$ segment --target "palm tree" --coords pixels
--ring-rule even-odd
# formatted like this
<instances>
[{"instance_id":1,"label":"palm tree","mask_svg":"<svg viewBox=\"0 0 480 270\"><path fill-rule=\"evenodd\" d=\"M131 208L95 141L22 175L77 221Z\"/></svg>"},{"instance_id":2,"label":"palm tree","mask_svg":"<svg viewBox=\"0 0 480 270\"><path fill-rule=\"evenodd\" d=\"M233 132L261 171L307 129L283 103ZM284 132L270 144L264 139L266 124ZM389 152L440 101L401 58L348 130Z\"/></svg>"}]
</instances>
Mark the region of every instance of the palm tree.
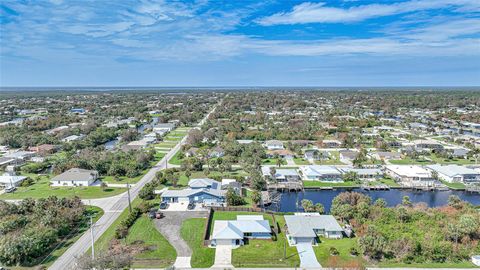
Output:
<instances>
[{"instance_id":1,"label":"palm tree","mask_svg":"<svg viewBox=\"0 0 480 270\"><path fill-rule=\"evenodd\" d=\"M255 190L252 193L251 197L252 201L253 202L255 207L260 203L261 199L261 193L259 191Z\"/></svg>"}]
</instances>

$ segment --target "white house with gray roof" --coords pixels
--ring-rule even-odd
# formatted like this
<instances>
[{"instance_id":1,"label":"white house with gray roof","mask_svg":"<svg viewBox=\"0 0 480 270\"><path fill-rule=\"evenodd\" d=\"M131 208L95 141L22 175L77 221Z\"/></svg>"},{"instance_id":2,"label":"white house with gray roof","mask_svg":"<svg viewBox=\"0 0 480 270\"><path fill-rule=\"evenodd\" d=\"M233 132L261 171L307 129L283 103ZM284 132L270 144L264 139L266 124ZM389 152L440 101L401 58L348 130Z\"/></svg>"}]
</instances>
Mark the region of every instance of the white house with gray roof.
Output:
<instances>
[{"instance_id":1,"label":"white house with gray roof","mask_svg":"<svg viewBox=\"0 0 480 270\"><path fill-rule=\"evenodd\" d=\"M318 181L333 182L342 182L342 175L340 171L336 168L332 166L322 165L308 165L306 166L301 166L299 170L301 176L303 180L313 181L314 180Z\"/></svg>"},{"instance_id":2,"label":"white house with gray roof","mask_svg":"<svg viewBox=\"0 0 480 270\"><path fill-rule=\"evenodd\" d=\"M427 165L426 168L432 171L437 172L439 178L444 181L451 183L455 182L468 184L475 183L480 183L480 172L473 169L462 166L456 165L444 165L436 164L434 165Z\"/></svg>"},{"instance_id":3,"label":"white house with gray roof","mask_svg":"<svg viewBox=\"0 0 480 270\"><path fill-rule=\"evenodd\" d=\"M321 215L317 213L296 213L293 215L284 215L287 227L287 238L290 245L296 245L300 243L307 243L316 244L319 236L335 239L343 238L343 229L332 215Z\"/></svg>"},{"instance_id":4,"label":"white house with gray roof","mask_svg":"<svg viewBox=\"0 0 480 270\"><path fill-rule=\"evenodd\" d=\"M89 170L77 168L73 168L66 171L65 172L54 177L50 181L52 186L89 186L97 180L98 176L98 172L94 170Z\"/></svg>"},{"instance_id":5,"label":"white house with gray roof","mask_svg":"<svg viewBox=\"0 0 480 270\"><path fill-rule=\"evenodd\" d=\"M246 239L271 239L271 228L268 220L264 220L263 215L238 215L236 220L216 220L214 223L213 232L211 238L211 246L224 245L230 245L233 247L237 247L243 245Z\"/></svg>"},{"instance_id":6,"label":"white house with gray roof","mask_svg":"<svg viewBox=\"0 0 480 270\"><path fill-rule=\"evenodd\" d=\"M296 170L294 169L285 169L275 168L275 176L274 174L275 179L279 182L300 181L300 176ZM271 169L273 167L267 166L262 166L261 169L262 173L265 178L270 179L272 178Z\"/></svg>"}]
</instances>

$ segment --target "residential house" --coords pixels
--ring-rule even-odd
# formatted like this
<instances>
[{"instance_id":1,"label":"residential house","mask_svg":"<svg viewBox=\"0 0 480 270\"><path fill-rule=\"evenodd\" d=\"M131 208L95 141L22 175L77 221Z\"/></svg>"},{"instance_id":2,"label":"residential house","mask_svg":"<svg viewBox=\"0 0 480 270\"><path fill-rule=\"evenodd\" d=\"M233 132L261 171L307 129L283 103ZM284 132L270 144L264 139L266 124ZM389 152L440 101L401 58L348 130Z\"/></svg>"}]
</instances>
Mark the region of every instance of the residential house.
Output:
<instances>
[{"instance_id":1,"label":"residential house","mask_svg":"<svg viewBox=\"0 0 480 270\"><path fill-rule=\"evenodd\" d=\"M84 138L86 136L84 135L72 135L67 137L66 137L61 140L63 142L68 142L66 143L76 141Z\"/></svg>"},{"instance_id":2,"label":"residential house","mask_svg":"<svg viewBox=\"0 0 480 270\"><path fill-rule=\"evenodd\" d=\"M188 183L188 186L192 189L201 189L205 188L216 189L221 189L221 183L213 179L207 178L197 178L193 179L190 179Z\"/></svg>"},{"instance_id":3,"label":"residential house","mask_svg":"<svg viewBox=\"0 0 480 270\"><path fill-rule=\"evenodd\" d=\"M157 133L161 133L164 134L165 132L169 132L173 130L176 126L175 123L158 123L153 127L153 131Z\"/></svg>"},{"instance_id":4,"label":"residential house","mask_svg":"<svg viewBox=\"0 0 480 270\"><path fill-rule=\"evenodd\" d=\"M302 179L301 178L297 171L293 169L287 169L273 168L275 169L275 173L274 178L275 178L277 182L294 182L299 181ZM268 179L272 179L271 170L272 167L266 166L262 166L261 169L264 178Z\"/></svg>"},{"instance_id":5,"label":"residential house","mask_svg":"<svg viewBox=\"0 0 480 270\"><path fill-rule=\"evenodd\" d=\"M189 189L177 190L167 190L162 193L162 201L170 203L187 203L187 204L191 202L200 203L207 205L224 205L226 192L227 191L219 189L203 188L187 188Z\"/></svg>"},{"instance_id":6,"label":"residential house","mask_svg":"<svg viewBox=\"0 0 480 270\"><path fill-rule=\"evenodd\" d=\"M7 175L4 175L0 176L0 187L16 187L20 185L27 177L23 176Z\"/></svg>"},{"instance_id":7,"label":"residential house","mask_svg":"<svg viewBox=\"0 0 480 270\"><path fill-rule=\"evenodd\" d=\"M332 166L322 165L307 165L305 166L300 166L300 174L303 180L307 180L311 181L316 180L316 181L337 182L342 182L342 175L340 171L336 168Z\"/></svg>"},{"instance_id":8,"label":"residential house","mask_svg":"<svg viewBox=\"0 0 480 270\"><path fill-rule=\"evenodd\" d=\"M234 179L222 179L221 184L221 189L224 190L232 189L239 195L241 194L242 188L242 184Z\"/></svg>"},{"instance_id":9,"label":"residential house","mask_svg":"<svg viewBox=\"0 0 480 270\"><path fill-rule=\"evenodd\" d=\"M12 152L4 155L4 156L2 157L7 158L15 159L15 163L20 164L26 161L31 159L32 157L36 155L36 153L31 151L15 151L17 152Z\"/></svg>"},{"instance_id":10,"label":"residential house","mask_svg":"<svg viewBox=\"0 0 480 270\"><path fill-rule=\"evenodd\" d=\"M296 213L293 215L284 215L287 227L287 238L290 245L295 245L303 243L314 244L318 243L318 237L322 237L334 239L338 239L343 238L343 229L332 215L321 215L317 213Z\"/></svg>"},{"instance_id":11,"label":"residential house","mask_svg":"<svg viewBox=\"0 0 480 270\"><path fill-rule=\"evenodd\" d=\"M304 159L309 160L307 161L313 162L316 160L323 160L328 159L330 155L328 151L322 151L315 149L309 149L304 151Z\"/></svg>"},{"instance_id":12,"label":"residential house","mask_svg":"<svg viewBox=\"0 0 480 270\"><path fill-rule=\"evenodd\" d=\"M36 153L40 155L45 155L52 154L58 150L58 146L50 144L44 144L33 147L29 147L28 150Z\"/></svg>"},{"instance_id":13,"label":"residential house","mask_svg":"<svg viewBox=\"0 0 480 270\"><path fill-rule=\"evenodd\" d=\"M266 144L264 144L268 151L269 150L283 150L284 148L284 146L282 142L278 140L269 140L264 143Z\"/></svg>"},{"instance_id":14,"label":"residential house","mask_svg":"<svg viewBox=\"0 0 480 270\"><path fill-rule=\"evenodd\" d=\"M358 179L363 180L372 181L377 180L383 177L383 172L381 169L371 168L359 168L343 167L339 167L338 170L339 170L344 174L349 172L353 172L357 175Z\"/></svg>"},{"instance_id":15,"label":"residential house","mask_svg":"<svg viewBox=\"0 0 480 270\"><path fill-rule=\"evenodd\" d=\"M466 183L464 184L480 183L480 173L473 169L467 167L456 165L444 165L436 164L434 165L429 165L425 166L432 171L434 171L438 174L438 178L444 181L451 183Z\"/></svg>"},{"instance_id":16,"label":"residential house","mask_svg":"<svg viewBox=\"0 0 480 270\"><path fill-rule=\"evenodd\" d=\"M419 139L421 140L416 140L413 142L417 151L432 150L441 150L444 148L442 144L439 142L435 140L427 140Z\"/></svg>"},{"instance_id":17,"label":"residential house","mask_svg":"<svg viewBox=\"0 0 480 270\"><path fill-rule=\"evenodd\" d=\"M375 152L370 154L371 157L378 160L396 160L401 159L401 154L398 152Z\"/></svg>"},{"instance_id":18,"label":"residential house","mask_svg":"<svg viewBox=\"0 0 480 270\"><path fill-rule=\"evenodd\" d=\"M0 157L0 167L7 166L13 164L14 164L18 161L14 158L4 157Z\"/></svg>"},{"instance_id":19,"label":"residential house","mask_svg":"<svg viewBox=\"0 0 480 270\"><path fill-rule=\"evenodd\" d=\"M98 178L98 172L94 170L89 170L77 168L72 168L54 177L50 181L52 186L89 186L93 184Z\"/></svg>"},{"instance_id":20,"label":"residential house","mask_svg":"<svg viewBox=\"0 0 480 270\"><path fill-rule=\"evenodd\" d=\"M199 150L199 148L193 147L189 148L185 153L185 156L188 157L194 157L197 153Z\"/></svg>"},{"instance_id":21,"label":"residential house","mask_svg":"<svg viewBox=\"0 0 480 270\"><path fill-rule=\"evenodd\" d=\"M385 173L390 176L394 179L402 183L407 186L433 186L435 180L432 176L431 171L428 170L417 165L385 165Z\"/></svg>"},{"instance_id":22,"label":"residential house","mask_svg":"<svg viewBox=\"0 0 480 270\"><path fill-rule=\"evenodd\" d=\"M294 153L292 151L285 149L281 149L283 150L268 150L267 149L266 154L268 158L273 158L278 155L279 157L284 158L292 158L294 157Z\"/></svg>"},{"instance_id":23,"label":"residential house","mask_svg":"<svg viewBox=\"0 0 480 270\"><path fill-rule=\"evenodd\" d=\"M344 162L349 163L356 159L358 157L359 153L358 151L348 150L340 150L339 153L340 161Z\"/></svg>"},{"instance_id":24,"label":"residential house","mask_svg":"<svg viewBox=\"0 0 480 270\"><path fill-rule=\"evenodd\" d=\"M342 142L338 140L323 140L322 142L322 146L326 148L337 148L342 146Z\"/></svg>"},{"instance_id":25,"label":"residential house","mask_svg":"<svg viewBox=\"0 0 480 270\"><path fill-rule=\"evenodd\" d=\"M235 248L244 244L246 239L264 239L266 240L271 239L271 228L268 220L264 220L263 215L238 215L236 220L216 220L213 225L213 230L211 238L211 246L226 245L230 245Z\"/></svg>"}]
</instances>

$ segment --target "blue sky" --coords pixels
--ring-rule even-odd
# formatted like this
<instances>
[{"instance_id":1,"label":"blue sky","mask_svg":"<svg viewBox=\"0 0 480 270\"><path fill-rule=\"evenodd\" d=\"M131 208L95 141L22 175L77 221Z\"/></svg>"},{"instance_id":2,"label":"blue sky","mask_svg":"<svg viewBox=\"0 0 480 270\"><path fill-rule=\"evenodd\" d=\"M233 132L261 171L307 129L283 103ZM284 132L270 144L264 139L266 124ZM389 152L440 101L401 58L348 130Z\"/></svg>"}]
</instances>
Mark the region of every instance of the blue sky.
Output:
<instances>
[{"instance_id":1,"label":"blue sky","mask_svg":"<svg viewBox=\"0 0 480 270\"><path fill-rule=\"evenodd\" d=\"M480 0L394 0L372 1L353 0L317 1L284 0L258 1L241 0L235 1L206 0L188 1L110 0L44 1L1 0L0 8L0 86L480 86Z\"/></svg>"}]
</instances>

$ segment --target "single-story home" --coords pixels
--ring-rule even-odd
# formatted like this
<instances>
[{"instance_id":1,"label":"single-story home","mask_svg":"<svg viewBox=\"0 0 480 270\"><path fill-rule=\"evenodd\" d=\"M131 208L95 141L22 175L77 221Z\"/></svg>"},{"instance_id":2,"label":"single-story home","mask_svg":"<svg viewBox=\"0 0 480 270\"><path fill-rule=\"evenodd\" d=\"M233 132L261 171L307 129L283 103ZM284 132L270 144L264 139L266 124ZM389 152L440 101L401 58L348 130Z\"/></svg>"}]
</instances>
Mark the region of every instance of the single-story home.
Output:
<instances>
[{"instance_id":1,"label":"single-story home","mask_svg":"<svg viewBox=\"0 0 480 270\"><path fill-rule=\"evenodd\" d=\"M436 164L434 165L427 165L426 168L431 170L437 172L438 176L440 179L450 183L456 182L468 184L475 183L480 183L480 173L473 169L462 166L456 165L442 165Z\"/></svg>"},{"instance_id":2,"label":"single-story home","mask_svg":"<svg viewBox=\"0 0 480 270\"><path fill-rule=\"evenodd\" d=\"M301 177L295 169L284 169L274 168L275 170L275 176L274 174L275 179L279 182L300 181ZM271 169L273 167L266 166L262 166L261 169L262 173L265 178L270 179L272 178Z\"/></svg>"},{"instance_id":3,"label":"single-story home","mask_svg":"<svg viewBox=\"0 0 480 270\"><path fill-rule=\"evenodd\" d=\"M269 150L280 150L284 149L284 146L282 142L278 140L267 140L264 145Z\"/></svg>"},{"instance_id":4,"label":"single-story home","mask_svg":"<svg viewBox=\"0 0 480 270\"><path fill-rule=\"evenodd\" d=\"M225 154L224 150L220 146L216 146L216 147L212 149L209 153L209 157L212 158L219 158L224 156Z\"/></svg>"},{"instance_id":5,"label":"single-story home","mask_svg":"<svg viewBox=\"0 0 480 270\"><path fill-rule=\"evenodd\" d=\"M3 166L9 166L7 165L15 164L17 160L15 158L1 157L0 158L0 167Z\"/></svg>"},{"instance_id":6,"label":"single-story home","mask_svg":"<svg viewBox=\"0 0 480 270\"><path fill-rule=\"evenodd\" d=\"M1 176L0 177L0 186L3 187L16 187L20 185L22 181L26 179L28 177L22 176L7 175L3 175Z\"/></svg>"},{"instance_id":7,"label":"single-story home","mask_svg":"<svg viewBox=\"0 0 480 270\"><path fill-rule=\"evenodd\" d=\"M319 236L335 239L343 238L343 229L332 215L321 215L317 213L296 213L293 215L284 215L287 227L287 238L290 245L295 245L299 243L307 243L316 244Z\"/></svg>"},{"instance_id":8,"label":"single-story home","mask_svg":"<svg viewBox=\"0 0 480 270\"><path fill-rule=\"evenodd\" d=\"M328 159L330 155L328 151L322 151L315 149L309 149L304 151L304 159L305 159L312 162L316 160Z\"/></svg>"},{"instance_id":9,"label":"single-story home","mask_svg":"<svg viewBox=\"0 0 480 270\"><path fill-rule=\"evenodd\" d=\"M72 168L54 177L50 181L52 186L89 186L93 183L98 179L98 172L94 170L89 170L77 168Z\"/></svg>"},{"instance_id":10,"label":"single-story home","mask_svg":"<svg viewBox=\"0 0 480 270\"><path fill-rule=\"evenodd\" d=\"M322 146L328 148L336 148L341 147L342 143L341 141L337 140L323 140L322 142Z\"/></svg>"},{"instance_id":11,"label":"single-story home","mask_svg":"<svg viewBox=\"0 0 480 270\"><path fill-rule=\"evenodd\" d=\"M225 190L205 188L196 189L192 189L188 189L178 190L167 190L162 193L162 201L170 203L187 203L191 202L200 203L211 205L223 205L225 202L225 198L226 192Z\"/></svg>"},{"instance_id":12,"label":"single-story home","mask_svg":"<svg viewBox=\"0 0 480 270\"><path fill-rule=\"evenodd\" d=\"M230 245L233 247L237 247L243 245L245 239L271 239L271 229L268 220L264 220L263 215L238 215L236 220L215 220L213 227L213 232L211 238L211 246L226 245Z\"/></svg>"},{"instance_id":13,"label":"single-story home","mask_svg":"<svg viewBox=\"0 0 480 270\"><path fill-rule=\"evenodd\" d=\"M339 156L341 161L352 161L356 159L359 154L359 152L358 151L346 150L340 150L339 152Z\"/></svg>"},{"instance_id":14,"label":"single-story home","mask_svg":"<svg viewBox=\"0 0 480 270\"><path fill-rule=\"evenodd\" d=\"M175 123L158 123L153 127L153 131L157 133L160 132L165 133L163 132L168 132L172 131L176 126Z\"/></svg>"},{"instance_id":15,"label":"single-story home","mask_svg":"<svg viewBox=\"0 0 480 270\"><path fill-rule=\"evenodd\" d=\"M419 150L441 150L444 148L442 144L435 140L425 140L419 139L421 140L415 140L414 143L416 149Z\"/></svg>"},{"instance_id":16,"label":"single-story home","mask_svg":"<svg viewBox=\"0 0 480 270\"><path fill-rule=\"evenodd\" d=\"M371 168L360 168L340 167L342 168L337 168L344 174L349 172L353 172L356 173L357 177L362 180L375 180L379 179L383 177L383 173L381 169Z\"/></svg>"},{"instance_id":17,"label":"single-story home","mask_svg":"<svg viewBox=\"0 0 480 270\"><path fill-rule=\"evenodd\" d=\"M32 157L35 156L35 152L29 151L15 151L17 152L12 152L4 155L3 157L8 158L12 158L18 161L24 161L28 160Z\"/></svg>"},{"instance_id":18,"label":"single-story home","mask_svg":"<svg viewBox=\"0 0 480 270\"><path fill-rule=\"evenodd\" d=\"M331 166L323 165L308 165L304 166L300 166L300 176L301 174L303 180L315 180L320 181L337 182L341 182L342 180L341 172L335 167Z\"/></svg>"},{"instance_id":19,"label":"single-story home","mask_svg":"<svg viewBox=\"0 0 480 270\"><path fill-rule=\"evenodd\" d=\"M207 178L197 178L189 180L188 185L191 189L199 189L206 188L217 189L221 189L221 183L213 179Z\"/></svg>"},{"instance_id":20,"label":"single-story home","mask_svg":"<svg viewBox=\"0 0 480 270\"><path fill-rule=\"evenodd\" d=\"M273 158L277 155L282 158L292 158L294 155L295 154L291 151L287 149L282 149L280 150L268 150L267 149L266 154L268 158Z\"/></svg>"},{"instance_id":21,"label":"single-story home","mask_svg":"<svg viewBox=\"0 0 480 270\"><path fill-rule=\"evenodd\" d=\"M401 154L398 152L375 152L370 154L371 157L380 160L394 160L401 159Z\"/></svg>"},{"instance_id":22,"label":"single-story home","mask_svg":"<svg viewBox=\"0 0 480 270\"><path fill-rule=\"evenodd\" d=\"M39 154L42 155L52 154L53 153L57 151L59 147L55 145L49 144L43 144L33 147L29 147L28 150Z\"/></svg>"},{"instance_id":23,"label":"single-story home","mask_svg":"<svg viewBox=\"0 0 480 270\"><path fill-rule=\"evenodd\" d=\"M61 140L63 142L70 142L74 141L79 140L85 137L85 135L72 135L67 137L66 137Z\"/></svg>"},{"instance_id":24,"label":"single-story home","mask_svg":"<svg viewBox=\"0 0 480 270\"><path fill-rule=\"evenodd\" d=\"M432 186L435 180L434 180L430 171L417 165L385 165L385 173L390 176L396 180L404 183L409 186Z\"/></svg>"},{"instance_id":25,"label":"single-story home","mask_svg":"<svg viewBox=\"0 0 480 270\"><path fill-rule=\"evenodd\" d=\"M234 179L222 179L221 184L221 189L224 190L232 189L239 195L241 194L242 186L242 184Z\"/></svg>"}]
</instances>

